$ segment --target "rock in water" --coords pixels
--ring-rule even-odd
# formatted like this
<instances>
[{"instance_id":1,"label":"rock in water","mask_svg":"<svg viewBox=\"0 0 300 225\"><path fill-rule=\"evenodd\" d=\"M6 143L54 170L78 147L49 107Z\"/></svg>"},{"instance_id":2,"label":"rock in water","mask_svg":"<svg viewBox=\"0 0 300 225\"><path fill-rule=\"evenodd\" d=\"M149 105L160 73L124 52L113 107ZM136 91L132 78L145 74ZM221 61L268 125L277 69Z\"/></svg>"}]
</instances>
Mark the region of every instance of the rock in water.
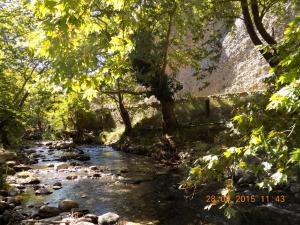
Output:
<instances>
[{"instance_id":1,"label":"rock in water","mask_svg":"<svg viewBox=\"0 0 300 225\"><path fill-rule=\"evenodd\" d=\"M53 184L53 188L54 190L58 190L62 188L62 183L61 182L57 182Z\"/></svg>"},{"instance_id":2,"label":"rock in water","mask_svg":"<svg viewBox=\"0 0 300 225\"><path fill-rule=\"evenodd\" d=\"M16 153L8 151L1 149L0 150L0 164L5 163L7 161L13 160L17 159L17 157Z\"/></svg>"},{"instance_id":3,"label":"rock in water","mask_svg":"<svg viewBox=\"0 0 300 225\"><path fill-rule=\"evenodd\" d=\"M36 191L35 192L36 195L48 195L52 193L52 191L51 191L46 188L42 188Z\"/></svg>"},{"instance_id":4,"label":"rock in water","mask_svg":"<svg viewBox=\"0 0 300 225\"><path fill-rule=\"evenodd\" d=\"M27 165L17 165L12 168L16 171L16 172L27 171L31 169L32 169L32 167Z\"/></svg>"},{"instance_id":5,"label":"rock in water","mask_svg":"<svg viewBox=\"0 0 300 225\"><path fill-rule=\"evenodd\" d=\"M74 225L94 225L94 223L82 221L80 222L78 222Z\"/></svg>"},{"instance_id":6,"label":"rock in water","mask_svg":"<svg viewBox=\"0 0 300 225\"><path fill-rule=\"evenodd\" d=\"M59 208L61 211L66 212L71 211L71 209L76 208L80 207L79 206L77 202L73 200L67 199L60 201L59 204Z\"/></svg>"},{"instance_id":7,"label":"rock in water","mask_svg":"<svg viewBox=\"0 0 300 225\"><path fill-rule=\"evenodd\" d=\"M0 214L1 214L6 210L10 208L9 204L3 201L0 201Z\"/></svg>"},{"instance_id":8,"label":"rock in water","mask_svg":"<svg viewBox=\"0 0 300 225\"><path fill-rule=\"evenodd\" d=\"M42 218L47 218L57 216L59 215L61 211L58 208L50 206L45 205L41 207L40 208L38 212L38 215Z\"/></svg>"},{"instance_id":9,"label":"rock in water","mask_svg":"<svg viewBox=\"0 0 300 225\"><path fill-rule=\"evenodd\" d=\"M60 182L56 182L52 185L55 186L62 186L62 183Z\"/></svg>"},{"instance_id":10,"label":"rock in water","mask_svg":"<svg viewBox=\"0 0 300 225\"><path fill-rule=\"evenodd\" d=\"M57 170L64 169L68 169L69 168L69 164L67 163L59 163L55 165L55 169Z\"/></svg>"},{"instance_id":11,"label":"rock in water","mask_svg":"<svg viewBox=\"0 0 300 225\"><path fill-rule=\"evenodd\" d=\"M13 167L17 164L16 161L7 161L6 164L8 167Z\"/></svg>"},{"instance_id":12,"label":"rock in water","mask_svg":"<svg viewBox=\"0 0 300 225\"><path fill-rule=\"evenodd\" d=\"M92 222L95 224L99 223L98 222L98 216L94 214L86 214L84 217L84 218L91 219L91 223Z\"/></svg>"},{"instance_id":13,"label":"rock in water","mask_svg":"<svg viewBox=\"0 0 300 225\"><path fill-rule=\"evenodd\" d=\"M24 181L24 182L21 183L23 184L40 184L40 179L35 177L30 177L28 179L27 177Z\"/></svg>"},{"instance_id":14,"label":"rock in water","mask_svg":"<svg viewBox=\"0 0 300 225\"><path fill-rule=\"evenodd\" d=\"M104 214L98 217L98 225L113 225L117 224L117 221L118 223L120 217L117 214L109 212L109 213Z\"/></svg>"}]
</instances>

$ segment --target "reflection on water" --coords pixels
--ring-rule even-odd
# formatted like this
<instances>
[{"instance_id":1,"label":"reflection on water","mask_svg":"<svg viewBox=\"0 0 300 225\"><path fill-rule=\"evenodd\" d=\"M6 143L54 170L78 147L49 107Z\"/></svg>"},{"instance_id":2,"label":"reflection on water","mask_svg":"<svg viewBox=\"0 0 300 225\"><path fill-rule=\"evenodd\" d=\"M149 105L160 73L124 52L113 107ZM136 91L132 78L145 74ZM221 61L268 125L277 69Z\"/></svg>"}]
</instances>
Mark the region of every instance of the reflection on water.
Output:
<instances>
[{"instance_id":1,"label":"reflection on water","mask_svg":"<svg viewBox=\"0 0 300 225\"><path fill-rule=\"evenodd\" d=\"M45 203L56 206L61 199L68 198L78 201L80 207L89 209L91 213L100 214L110 211L114 212L130 221L141 222L157 222L168 225L209 224L202 221L214 221L214 224L224 224L215 221L223 218L211 212L203 211L204 202L198 202L185 199L183 193L177 189L182 176L181 171L175 171L161 166L155 165L147 158L115 151L111 147L86 146L82 148L92 159L74 170L73 166L69 171L57 171L44 165L48 164L55 163L60 153L49 155L47 149L42 147L37 148L39 154L47 160L52 160L45 162L41 162L35 166L40 170L35 170L36 174L41 180L43 184L52 184L58 181L62 183L63 188L55 191L50 195L40 197L34 196L33 190L26 192L25 204L41 205ZM105 168L102 177L97 179L91 179L88 175L87 168L93 165L99 165ZM75 180L67 180L66 177L70 175L77 175L79 178ZM122 174L121 171L127 171Z\"/></svg>"}]
</instances>

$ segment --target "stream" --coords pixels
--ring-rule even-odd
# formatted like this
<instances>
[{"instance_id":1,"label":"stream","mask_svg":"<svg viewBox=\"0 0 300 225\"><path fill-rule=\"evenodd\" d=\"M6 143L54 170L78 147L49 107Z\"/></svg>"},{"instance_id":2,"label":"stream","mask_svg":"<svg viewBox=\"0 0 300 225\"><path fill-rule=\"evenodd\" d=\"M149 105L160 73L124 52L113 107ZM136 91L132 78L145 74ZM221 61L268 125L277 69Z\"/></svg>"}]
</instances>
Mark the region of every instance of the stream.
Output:
<instances>
[{"instance_id":1,"label":"stream","mask_svg":"<svg viewBox=\"0 0 300 225\"><path fill-rule=\"evenodd\" d=\"M179 183L184 178L184 171L152 163L149 158L116 151L110 147L98 146L83 146L79 147L85 154L90 156L90 160L83 162L67 161L72 165L67 169L63 169L59 170L55 169L55 165L60 163L59 158L63 152L58 150L50 151L45 145L28 148L26 151L35 151L38 159L38 163L33 165L33 169L27 172L39 179L41 183L51 190L52 185L57 182L62 182L62 188L58 190L52 190L53 193L46 195L35 195L34 186L25 190L22 203L24 208L31 207L39 207L45 204L52 206L56 206L60 200L68 198L74 200L79 203L80 208L88 209L92 213L99 215L108 212L114 212L128 221L168 225L207 224L207 221L214 222L208 224L224 224L223 216L211 211L210 212L203 210L205 202L186 199L182 191L178 190ZM93 170L93 165L103 169L99 173Z\"/></svg>"},{"instance_id":2,"label":"stream","mask_svg":"<svg viewBox=\"0 0 300 225\"><path fill-rule=\"evenodd\" d=\"M100 215L110 212L116 213L125 221L131 221L135 223L169 225L238 225L242 224L261 225L284 225L297 224L300 220L300 205L292 202L280 205L266 204L256 207L252 207L252 211L244 211L231 220L225 219L222 211L215 207L208 211L203 209L206 205L206 195L202 190L194 199L187 199L183 192L178 189L187 172L184 168L176 168L153 162L150 158L117 151L110 147L102 146L81 146L74 148L82 156L87 157L85 161L70 159L65 162L61 162L61 157L68 153L72 153L73 149L61 149L51 148L44 143L40 143L24 150L29 156L33 156L36 161L27 171L17 173L7 178L12 188L23 190L21 210L31 217L38 211L40 207L45 205L57 207L61 200L70 199L78 203L81 210L87 210L94 215ZM37 179L38 183L28 185L27 179ZM216 193L216 188L208 187L207 191ZM56 183L60 183L58 189ZM47 193L40 193L46 190Z\"/></svg>"}]
</instances>

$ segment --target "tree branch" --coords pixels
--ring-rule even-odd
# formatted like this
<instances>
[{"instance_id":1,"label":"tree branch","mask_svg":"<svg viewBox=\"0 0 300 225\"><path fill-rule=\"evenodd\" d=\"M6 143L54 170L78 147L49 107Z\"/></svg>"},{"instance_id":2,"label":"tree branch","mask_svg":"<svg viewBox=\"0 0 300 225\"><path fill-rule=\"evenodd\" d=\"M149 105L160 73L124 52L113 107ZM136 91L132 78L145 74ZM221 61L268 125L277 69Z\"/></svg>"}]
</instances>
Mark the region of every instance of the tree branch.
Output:
<instances>
[{"instance_id":1,"label":"tree branch","mask_svg":"<svg viewBox=\"0 0 300 225\"><path fill-rule=\"evenodd\" d=\"M244 19L244 23L246 27L248 33L250 37L250 38L255 46L259 46L263 45L263 42L261 41L256 33L250 14L248 6L248 0L240 0L242 11L242 12ZM259 49L260 52L271 67L275 67L279 64L276 62L273 61L275 60L272 60L274 56L271 52L267 52L262 49Z\"/></svg>"},{"instance_id":2,"label":"tree branch","mask_svg":"<svg viewBox=\"0 0 300 225\"><path fill-rule=\"evenodd\" d=\"M100 90L101 93L106 94L116 95L120 94L124 94L137 95L149 94L152 92L148 91L141 91L137 92L128 90L114 90L108 91Z\"/></svg>"},{"instance_id":3,"label":"tree branch","mask_svg":"<svg viewBox=\"0 0 300 225\"><path fill-rule=\"evenodd\" d=\"M262 37L268 44L272 46L276 44L278 44L277 43L273 37L267 32L263 24L260 16L259 11L257 0L251 0L251 8L254 21L256 27L258 31Z\"/></svg>"}]
</instances>

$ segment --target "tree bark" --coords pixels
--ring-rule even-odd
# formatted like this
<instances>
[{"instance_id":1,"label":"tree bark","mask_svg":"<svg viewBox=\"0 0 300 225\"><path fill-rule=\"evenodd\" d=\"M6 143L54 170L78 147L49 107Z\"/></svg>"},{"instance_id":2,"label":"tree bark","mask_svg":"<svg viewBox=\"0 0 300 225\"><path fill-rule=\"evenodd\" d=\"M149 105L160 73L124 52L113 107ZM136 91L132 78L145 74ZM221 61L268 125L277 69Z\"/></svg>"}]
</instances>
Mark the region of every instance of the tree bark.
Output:
<instances>
[{"instance_id":1,"label":"tree bark","mask_svg":"<svg viewBox=\"0 0 300 225\"><path fill-rule=\"evenodd\" d=\"M27 90L26 92L18 104L18 109L22 109L23 106L28 96L29 96L29 92Z\"/></svg>"},{"instance_id":2,"label":"tree bark","mask_svg":"<svg viewBox=\"0 0 300 225\"><path fill-rule=\"evenodd\" d=\"M173 97L171 93L169 93L168 80L167 73L166 75L166 70L168 62L168 53L170 44L172 24L173 24L173 18L175 14L177 7L175 3L173 10L169 13L169 17L168 28L166 36L166 43L164 51L163 62L160 72L159 77L159 82L158 95L160 96L156 96L160 102L161 106L161 109L163 117L163 130L164 134L172 134L177 131L178 126L178 122L174 111L175 103Z\"/></svg>"},{"instance_id":3,"label":"tree bark","mask_svg":"<svg viewBox=\"0 0 300 225\"><path fill-rule=\"evenodd\" d=\"M118 103L120 114L122 118L125 128L125 134L129 134L130 133L132 129L130 117L128 112L124 105L123 98L123 97L120 91L120 83L118 79L117 81L117 87L119 92L118 93Z\"/></svg>"},{"instance_id":4,"label":"tree bark","mask_svg":"<svg viewBox=\"0 0 300 225\"><path fill-rule=\"evenodd\" d=\"M132 129L130 117L128 112L124 105L122 98L121 99L119 95L119 101L118 101L120 113L121 116L124 124L125 126L125 134L129 134L130 133Z\"/></svg>"},{"instance_id":5,"label":"tree bark","mask_svg":"<svg viewBox=\"0 0 300 225\"><path fill-rule=\"evenodd\" d=\"M268 44L272 46L277 44L276 40L267 32L262 22L262 20L260 16L257 0L251 0L251 8L254 22L257 29L261 36Z\"/></svg>"},{"instance_id":6,"label":"tree bark","mask_svg":"<svg viewBox=\"0 0 300 225\"><path fill-rule=\"evenodd\" d=\"M178 128L178 122L174 111L175 103L173 99L161 99L160 101L162 114L163 118L163 132L166 134L173 134Z\"/></svg>"},{"instance_id":7,"label":"tree bark","mask_svg":"<svg viewBox=\"0 0 300 225\"><path fill-rule=\"evenodd\" d=\"M254 26L249 10L248 4L248 0L240 0L242 11L242 12L244 19L244 23L246 27L248 33L254 45L257 46L263 45L263 43L258 36L255 30ZM278 64L278 60L275 59L273 54L272 53L268 51L263 51L265 50L261 49L259 50L262 55L269 64L272 67L276 67Z\"/></svg>"}]
</instances>

